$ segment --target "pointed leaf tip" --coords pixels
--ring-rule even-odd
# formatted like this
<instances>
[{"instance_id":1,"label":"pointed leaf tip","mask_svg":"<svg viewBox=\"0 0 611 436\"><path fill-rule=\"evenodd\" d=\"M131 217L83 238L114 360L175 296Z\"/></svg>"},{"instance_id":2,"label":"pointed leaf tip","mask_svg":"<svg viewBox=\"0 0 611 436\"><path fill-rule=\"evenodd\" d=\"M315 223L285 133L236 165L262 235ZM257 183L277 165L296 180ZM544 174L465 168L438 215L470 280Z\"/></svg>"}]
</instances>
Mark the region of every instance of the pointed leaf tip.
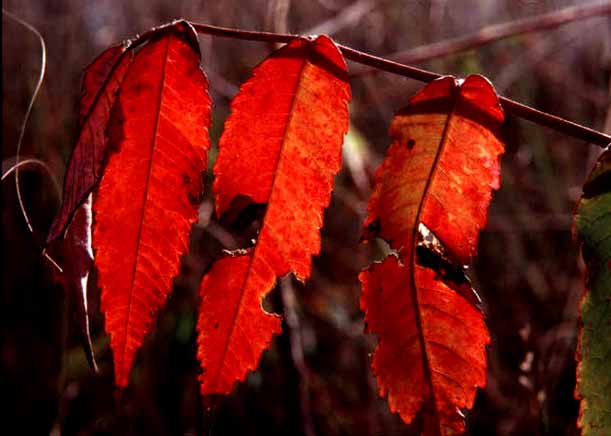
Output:
<instances>
[{"instance_id":1,"label":"pointed leaf tip","mask_svg":"<svg viewBox=\"0 0 611 436\"><path fill-rule=\"evenodd\" d=\"M179 273L180 258L187 250L190 230L198 215L198 205L195 200L201 197L201 174L206 168L206 155L209 147L210 101L207 81L199 66L200 54L191 42L188 31L174 28L152 36L136 55L124 80L107 128L110 146L117 150L110 158L94 200L95 223L93 236L99 285L102 291L101 306L105 316L105 326L111 340L117 386L126 387L135 354L154 320L154 315L164 303L171 290L173 278Z\"/></svg>"}]
</instances>

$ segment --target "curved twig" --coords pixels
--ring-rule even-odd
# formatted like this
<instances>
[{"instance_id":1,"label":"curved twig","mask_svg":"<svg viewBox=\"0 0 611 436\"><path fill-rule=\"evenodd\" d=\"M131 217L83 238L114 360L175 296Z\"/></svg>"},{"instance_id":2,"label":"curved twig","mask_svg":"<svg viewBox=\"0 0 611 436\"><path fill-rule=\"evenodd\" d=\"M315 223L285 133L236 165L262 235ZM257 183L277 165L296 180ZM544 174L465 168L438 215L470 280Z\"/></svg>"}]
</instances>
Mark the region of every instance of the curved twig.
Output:
<instances>
[{"instance_id":1,"label":"curved twig","mask_svg":"<svg viewBox=\"0 0 611 436\"><path fill-rule=\"evenodd\" d=\"M37 37L41 46L41 66L37 82L27 107L21 127L16 149L15 180L16 190L19 206L30 233L34 233L31 223L23 202L19 180L20 156L22 143L28 121L35 101L41 88L44 79L46 68L46 48L44 40L42 36L37 29L17 16L7 11L3 7L2 13L11 19L25 27Z\"/></svg>"},{"instance_id":2,"label":"curved twig","mask_svg":"<svg viewBox=\"0 0 611 436\"><path fill-rule=\"evenodd\" d=\"M20 155L22 143L28 121L36 99L43 83L46 70L46 48L44 39L37 29L12 13L7 11L3 7L2 13L11 19L27 28L38 38L41 46L41 65L38 79L31 97L23 119L17 144L15 158L17 163L13 166L15 177L15 185L18 202L20 209L30 233L34 233L32 225L25 207L21 193L20 183L19 179L20 167L24 164L20 160ZM42 256L50 262L59 272L63 272L62 268L56 262L43 248ZM4 174L1 179L4 180L5 176ZM7 172L12 172L12 169Z\"/></svg>"},{"instance_id":3,"label":"curved twig","mask_svg":"<svg viewBox=\"0 0 611 436\"><path fill-rule=\"evenodd\" d=\"M22 166L35 165L42 167L46 172L51 180L54 188L56 192L58 199L61 199L62 190L59 183L51 171L46 163L39 159L29 158L24 160L20 160L17 164L17 162L8 168L3 172L1 177L1 181L3 181L12 173Z\"/></svg>"}]
</instances>

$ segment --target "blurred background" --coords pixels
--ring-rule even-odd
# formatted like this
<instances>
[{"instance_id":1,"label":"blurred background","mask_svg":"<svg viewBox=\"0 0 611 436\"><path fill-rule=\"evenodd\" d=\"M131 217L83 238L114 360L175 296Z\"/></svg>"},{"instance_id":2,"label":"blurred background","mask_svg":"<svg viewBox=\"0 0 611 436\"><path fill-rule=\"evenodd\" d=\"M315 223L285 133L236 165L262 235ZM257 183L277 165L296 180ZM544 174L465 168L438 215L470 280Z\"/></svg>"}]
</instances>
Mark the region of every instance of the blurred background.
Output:
<instances>
[{"instance_id":1,"label":"blurred background","mask_svg":"<svg viewBox=\"0 0 611 436\"><path fill-rule=\"evenodd\" d=\"M175 18L239 28L312 34L325 32L342 44L383 56L478 31L488 25L529 17L583 2L556 0L404 0L216 1L144 0L5 0L2 7L37 27L47 44L47 74L24 136L22 158L42 159L49 168L24 167L21 173L23 196L36 233L30 234L19 211L13 177L2 182L2 241L1 362L7 428L20 429L14 434L93 435L111 434L186 435L418 435L418 422L407 427L379 396L368 362L377 338L363 334L363 315L359 309L358 272L376 257L372 247L358 244L373 175L389 143L387 132L391 117L423 84L384 72L371 74L353 63L351 129L344 146L344 164L324 220L322 253L315 258L312 279L305 285L284 278L266 301L267 306L285 315L284 332L263 356L258 370L228 396L204 402L199 395L195 339L198 282L220 249L236 243L234 237L213 218L209 175L199 223L193 228L190 253L185 257L172 294L138 356L130 386L117 403L114 396L111 355L95 286L89 292L93 339L101 371L96 375L88 368L62 287L52 284L50 270L40 257L40 247L59 205L64 171L78 132L77 105L82 71L107 46ZM478 394L473 410L468 415L468 435L576 435L578 404L574 397L578 302L584 286L583 266L571 234L571 217L585 177L600 148L508 116L501 188L493 197L488 226L481 236L479 254L469 272L484 303L492 339L489 354L488 386ZM421 67L458 76L479 72L492 80L500 94L610 134L611 19L603 17L576 22L543 32L515 36L468 51L419 61ZM19 131L40 67L40 45L34 35L3 14L2 171L13 165ZM253 67L275 48L272 44L199 36L214 105L211 138L216 145L230 101Z\"/></svg>"}]
</instances>

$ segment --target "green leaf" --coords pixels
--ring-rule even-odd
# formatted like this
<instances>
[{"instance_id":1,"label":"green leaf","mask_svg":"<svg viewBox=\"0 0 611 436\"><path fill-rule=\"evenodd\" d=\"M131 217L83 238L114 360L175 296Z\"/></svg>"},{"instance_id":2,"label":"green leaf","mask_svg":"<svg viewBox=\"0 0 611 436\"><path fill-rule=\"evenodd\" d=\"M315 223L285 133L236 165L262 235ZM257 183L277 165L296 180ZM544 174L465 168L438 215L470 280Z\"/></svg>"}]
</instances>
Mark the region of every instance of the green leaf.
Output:
<instances>
[{"instance_id":1,"label":"green leaf","mask_svg":"<svg viewBox=\"0 0 611 436\"><path fill-rule=\"evenodd\" d=\"M576 396L581 399L580 414L578 423L584 436L611 435L611 148L607 147L597 162L584 187L584 192L577 211L575 224L579 239L582 243L582 253L588 268L587 286L581 301L580 336L577 352L578 367Z\"/></svg>"}]
</instances>

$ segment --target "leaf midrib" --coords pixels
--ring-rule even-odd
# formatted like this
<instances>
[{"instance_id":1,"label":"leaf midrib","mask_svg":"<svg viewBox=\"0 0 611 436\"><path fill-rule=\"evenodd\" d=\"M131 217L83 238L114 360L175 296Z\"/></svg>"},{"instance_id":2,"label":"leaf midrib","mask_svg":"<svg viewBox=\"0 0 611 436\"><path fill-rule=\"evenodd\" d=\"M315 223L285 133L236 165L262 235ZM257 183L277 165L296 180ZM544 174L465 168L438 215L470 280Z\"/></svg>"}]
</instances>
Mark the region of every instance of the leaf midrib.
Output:
<instances>
[{"instance_id":1,"label":"leaf midrib","mask_svg":"<svg viewBox=\"0 0 611 436\"><path fill-rule=\"evenodd\" d=\"M253 262L257 255L258 251L260 238L265 228L266 218L271 205L278 174L278 169L283 158L285 146L287 142L287 133L293 119L295 103L298 99L299 89L300 91L305 69L309 65L307 56L304 56L299 76L296 85L296 90L292 99L282 141L275 166L274 176L273 176L268 203L262 219L262 226L248 263L245 275L240 288L240 294L237 306L234 310L234 312L230 326L230 330L222 352L219 366L215 378L214 376L215 384L217 384L223 366L230 342L235 330L236 322L243 306L242 304L247 284L251 274ZM262 305L260 309L264 310ZM311 47L306 47L311 50Z\"/></svg>"},{"instance_id":2,"label":"leaf midrib","mask_svg":"<svg viewBox=\"0 0 611 436\"><path fill-rule=\"evenodd\" d=\"M130 281L127 313L124 332L124 336L125 340L122 352L122 359L123 367L125 364L125 358L127 347L128 332L130 324L130 319L132 315L132 307L133 301L135 280L139 264L141 239L144 219L148 203L148 196L153 165L155 151L157 142L160 117L164 93L166 77L166 72L168 60L170 43L172 36L167 37L160 83L160 87L155 120L153 130L153 134L150 147L148 166L145 186L143 194L142 205L142 210L140 215L136 243L136 253Z\"/></svg>"},{"instance_id":3,"label":"leaf midrib","mask_svg":"<svg viewBox=\"0 0 611 436\"><path fill-rule=\"evenodd\" d=\"M423 365L423 371L430 387L430 394L432 398L436 419L440 429L441 425L429 360L428 356L429 352L424 335L418 291L415 278L416 258L416 249L418 234L418 227L421 222L420 218L430 189L433 183L439 162L444 152L448 137L448 131L454 115L459 96L460 89L454 81L454 85L451 96L452 107L445 121L438 148L429 173L417 210L412 231L412 245L410 248L410 267L411 295L414 306L414 310L417 328L420 341Z\"/></svg>"}]
</instances>

